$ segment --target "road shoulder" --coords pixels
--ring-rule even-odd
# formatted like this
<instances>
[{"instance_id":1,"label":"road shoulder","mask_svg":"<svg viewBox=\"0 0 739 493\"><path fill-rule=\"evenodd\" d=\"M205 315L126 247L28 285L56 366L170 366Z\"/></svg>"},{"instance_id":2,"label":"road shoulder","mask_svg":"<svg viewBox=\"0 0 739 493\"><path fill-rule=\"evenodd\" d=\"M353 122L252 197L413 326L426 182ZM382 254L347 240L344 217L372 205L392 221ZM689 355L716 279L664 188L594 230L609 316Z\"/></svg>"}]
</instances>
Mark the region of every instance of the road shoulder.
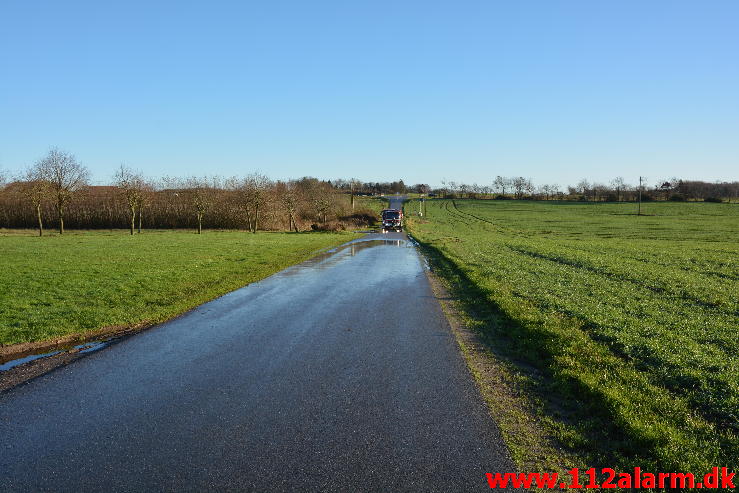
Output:
<instances>
[{"instance_id":1,"label":"road shoulder","mask_svg":"<svg viewBox=\"0 0 739 493\"><path fill-rule=\"evenodd\" d=\"M435 270L434 261L424 254L423 249L419 246L419 254L425 258L429 266L426 272L433 293L440 304L459 346L460 350L493 419L496 423L519 471L532 472L556 472L560 473L585 463L582 458L558 445L556 439L548 433L543 414L538 411L535 397L528 394L525 389L530 381L541 379L536 369L520 362L515 362L499 353L473 329L474 315L465 311L458 298L454 296L448 280Z\"/></svg>"}]
</instances>

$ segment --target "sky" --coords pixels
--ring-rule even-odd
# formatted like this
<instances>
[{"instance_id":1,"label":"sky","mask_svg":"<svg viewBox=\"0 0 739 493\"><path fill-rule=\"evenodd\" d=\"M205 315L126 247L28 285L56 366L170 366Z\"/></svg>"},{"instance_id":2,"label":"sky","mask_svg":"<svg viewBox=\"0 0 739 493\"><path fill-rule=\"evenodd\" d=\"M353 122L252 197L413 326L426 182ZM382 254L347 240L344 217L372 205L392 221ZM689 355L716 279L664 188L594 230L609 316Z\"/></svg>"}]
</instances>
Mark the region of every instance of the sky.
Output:
<instances>
[{"instance_id":1,"label":"sky","mask_svg":"<svg viewBox=\"0 0 739 493\"><path fill-rule=\"evenodd\" d=\"M42 158L52 145L72 153L91 171L94 184L108 183L121 162L154 178L163 176L244 175L257 170L275 179L315 177L440 184L443 180L490 185L496 175L529 177L536 183L572 184L583 178L604 183L619 175L634 184L641 174L653 183L674 176L690 179L739 181L739 1L555 1L376 0L366 1L141 1L109 2L0 0L0 168L16 173Z\"/></svg>"}]
</instances>

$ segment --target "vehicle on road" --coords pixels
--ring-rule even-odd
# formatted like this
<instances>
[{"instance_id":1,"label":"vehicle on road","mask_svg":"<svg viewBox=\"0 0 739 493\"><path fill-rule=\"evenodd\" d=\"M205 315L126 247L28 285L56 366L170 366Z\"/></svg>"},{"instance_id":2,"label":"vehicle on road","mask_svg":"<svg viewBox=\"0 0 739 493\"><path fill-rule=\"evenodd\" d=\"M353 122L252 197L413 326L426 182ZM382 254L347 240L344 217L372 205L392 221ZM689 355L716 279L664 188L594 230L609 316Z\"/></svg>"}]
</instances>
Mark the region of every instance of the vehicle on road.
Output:
<instances>
[{"instance_id":1,"label":"vehicle on road","mask_svg":"<svg viewBox=\"0 0 739 493\"><path fill-rule=\"evenodd\" d=\"M402 231L403 223L403 214L402 210L398 209L386 209L382 211L382 232L384 233L388 231Z\"/></svg>"}]
</instances>

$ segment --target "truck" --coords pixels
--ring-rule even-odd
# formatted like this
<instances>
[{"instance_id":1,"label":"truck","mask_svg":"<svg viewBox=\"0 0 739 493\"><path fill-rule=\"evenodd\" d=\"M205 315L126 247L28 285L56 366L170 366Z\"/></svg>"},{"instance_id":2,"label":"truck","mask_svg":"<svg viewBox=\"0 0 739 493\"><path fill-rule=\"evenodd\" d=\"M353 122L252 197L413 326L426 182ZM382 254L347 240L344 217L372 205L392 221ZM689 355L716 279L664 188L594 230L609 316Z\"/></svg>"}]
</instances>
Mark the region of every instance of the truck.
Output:
<instances>
[{"instance_id":1,"label":"truck","mask_svg":"<svg viewBox=\"0 0 739 493\"><path fill-rule=\"evenodd\" d=\"M402 231L403 223L403 214L402 210L398 209L386 209L381 212L382 218L382 233L389 231Z\"/></svg>"}]
</instances>

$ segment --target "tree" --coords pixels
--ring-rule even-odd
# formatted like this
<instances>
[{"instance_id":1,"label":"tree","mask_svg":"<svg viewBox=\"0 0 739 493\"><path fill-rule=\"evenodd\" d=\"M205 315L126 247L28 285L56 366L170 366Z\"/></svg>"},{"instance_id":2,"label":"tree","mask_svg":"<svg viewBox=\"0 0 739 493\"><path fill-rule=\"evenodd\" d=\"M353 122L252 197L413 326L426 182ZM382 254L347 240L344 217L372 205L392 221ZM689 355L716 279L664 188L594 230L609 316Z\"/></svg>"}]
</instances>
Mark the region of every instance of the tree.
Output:
<instances>
[{"instance_id":1,"label":"tree","mask_svg":"<svg viewBox=\"0 0 739 493\"><path fill-rule=\"evenodd\" d=\"M212 205L214 188L208 178L199 178L191 177L185 181L186 190L185 191L189 200L190 204L196 215L197 223L197 233L202 234L202 221L205 214Z\"/></svg>"},{"instance_id":2,"label":"tree","mask_svg":"<svg viewBox=\"0 0 739 493\"><path fill-rule=\"evenodd\" d=\"M398 181L392 182L390 185L390 192L396 194L405 193L406 191L406 187L402 179Z\"/></svg>"},{"instance_id":3,"label":"tree","mask_svg":"<svg viewBox=\"0 0 739 493\"><path fill-rule=\"evenodd\" d=\"M75 194L87 187L89 174L88 169L80 164L72 154L52 147L46 157L37 162L36 170L40 179L48 182L50 191L59 219L59 233L64 234L64 218L65 208Z\"/></svg>"},{"instance_id":4,"label":"tree","mask_svg":"<svg viewBox=\"0 0 739 493\"><path fill-rule=\"evenodd\" d=\"M493 183L493 188L504 196L510 180L499 175L495 179Z\"/></svg>"},{"instance_id":5,"label":"tree","mask_svg":"<svg viewBox=\"0 0 739 493\"><path fill-rule=\"evenodd\" d=\"M35 211L37 222L39 236L43 236L43 220L42 213L43 203L48 199L49 191L49 183L41 177L40 171L37 165L32 168L27 169L23 176L19 177L18 181L22 183L20 191L31 203Z\"/></svg>"},{"instance_id":6,"label":"tree","mask_svg":"<svg viewBox=\"0 0 739 493\"><path fill-rule=\"evenodd\" d=\"M248 229L255 234L258 229L260 214L264 209L268 200L268 193L272 184L268 177L257 172L247 175L242 184L242 195L247 214Z\"/></svg>"},{"instance_id":7,"label":"tree","mask_svg":"<svg viewBox=\"0 0 739 493\"><path fill-rule=\"evenodd\" d=\"M512 181L514 192L516 199L522 199L526 193L530 193L533 189L533 185L531 181L523 177L515 177Z\"/></svg>"},{"instance_id":8,"label":"tree","mask_svg":"<svg viewBox=\"0 0 739 493\"><path fill-rule=\"evenodd\" d=\"M277 182L276 186L276 191L279 197L280 202L288 216L288 231L292 231L299 232L298 226L295 218L296 218L298 207L301 199L300 194L300 189L294 181L288 182Z\"/></svg>"},{"instance_id":9,"label":"tree","mask_svg":"<svg viewBox=\"0 0 739 493\"><path fill-rule=\"evenodd\" d=\"M115 174L115 182L126 201L130 214L130 234L133 235L135 230L136 211L139 210L139 233L141 230L141 209L143 205L146 185L145 181L141 173L134 171L122 164Z\"/></svg>"},{"instance_id":10,"label":"tree","mask_svg":"<svg viewBox=\"0 0 739 493\"><path fill-rule=\"evenodd\" d=\"M328 183L320 181L316 178L304 177L298 183L313 209L319 222L326 223L328 212L334 204L334 189Z\"/></svg>"},{"instance_id":11,"label":"tree","mask_svg":"<svg viewBox=\"0 0 739 493\"><path fill-rule=\"evenodd\" d=\"M622 191L626 189L627 186L625 182L624 178L619 176L611 180L610 184L612 188L616 193L617 202L621 202L621 195Z\"/></svg>"}]
</instances>

